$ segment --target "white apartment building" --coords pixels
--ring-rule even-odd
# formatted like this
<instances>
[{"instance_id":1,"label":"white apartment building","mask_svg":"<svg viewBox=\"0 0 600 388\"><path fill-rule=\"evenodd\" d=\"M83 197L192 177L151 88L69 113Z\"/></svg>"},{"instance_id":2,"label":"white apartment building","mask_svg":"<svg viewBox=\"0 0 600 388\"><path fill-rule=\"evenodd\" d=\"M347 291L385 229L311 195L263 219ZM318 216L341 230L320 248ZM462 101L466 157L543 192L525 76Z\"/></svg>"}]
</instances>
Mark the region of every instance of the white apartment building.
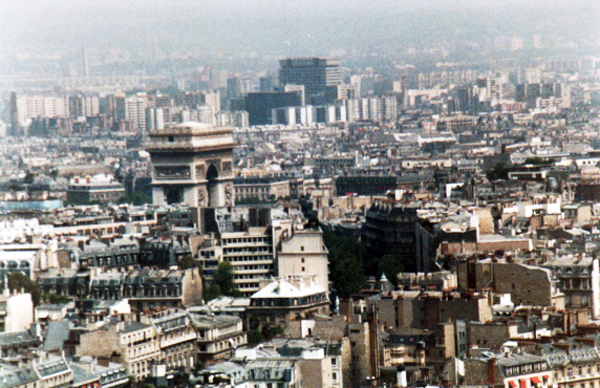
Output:
<instances>
[{"instance_id":1,"label":"white apartment building","mask_svg":"<svg viewBox=\"0 0 600 388\"><path fill-rule=\"evenodd\" d=\"M260 281L274 275L275 256L273 239L270 227L250 228L244 232L223 233L220 239L214 238L207 239L199 249L198 253L204 276L210 279L221 261L227 261L231 263L235 277L235 282L239 290L247 297L258 291Z\"/></svg>"}]
</instances>

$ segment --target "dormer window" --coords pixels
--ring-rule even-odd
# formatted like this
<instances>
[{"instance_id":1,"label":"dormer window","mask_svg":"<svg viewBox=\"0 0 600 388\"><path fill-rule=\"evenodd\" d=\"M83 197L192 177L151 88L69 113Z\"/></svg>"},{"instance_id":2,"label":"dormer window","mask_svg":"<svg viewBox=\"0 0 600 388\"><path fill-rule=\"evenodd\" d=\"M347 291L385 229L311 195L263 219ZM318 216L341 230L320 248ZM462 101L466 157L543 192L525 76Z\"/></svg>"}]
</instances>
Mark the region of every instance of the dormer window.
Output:
<instances>
[{"instance_id":1,"label":"dormer window","mask_svg":"<svg viewBox=\"0 0 600 388\"><path fill-rule=\"evenodd\" d=\"M571 275L573 273L573 269L571 267L567 267L566 269L566 273L567 275Z\"/></svg>"}]
</instances>

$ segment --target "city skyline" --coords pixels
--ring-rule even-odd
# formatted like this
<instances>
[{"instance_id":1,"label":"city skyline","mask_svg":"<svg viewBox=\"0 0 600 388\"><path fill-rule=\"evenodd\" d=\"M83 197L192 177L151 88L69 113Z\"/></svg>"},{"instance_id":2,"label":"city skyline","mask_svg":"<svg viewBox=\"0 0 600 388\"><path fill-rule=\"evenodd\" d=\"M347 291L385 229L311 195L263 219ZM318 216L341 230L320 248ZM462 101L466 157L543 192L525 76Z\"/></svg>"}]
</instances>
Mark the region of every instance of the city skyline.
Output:
<instances>
[{"instance_id":1,"label":"city skyline","mask_svg":"<svg viewBox=\"0 0 600 388\"><path fill-rule=\"evenodd\" d=\"M33 1L19 0L0 4L0 21L4 27L0 47L4 54L21 50L42 54L72 49L84 45L94 50L117 49L145 49L205 51L211 54L240 52L245 53L255 52L261 55L299 56L326 55L331 52L384 44L399 45L412 45L424 43L435 45L477 41L502 36L517 36L528 40L537 34L549 39L559 37L597 48L598 41L600 6L592 1L551 2L535 1L522 2L510 1L433 1L417 5L407 1L394 2L390 1L374 2L328 0L317 3L307 1L284 4L270 0L214 2L198 1L161 2L152 0L137 2L107 2Z\"/></svg>"}]
</instances>

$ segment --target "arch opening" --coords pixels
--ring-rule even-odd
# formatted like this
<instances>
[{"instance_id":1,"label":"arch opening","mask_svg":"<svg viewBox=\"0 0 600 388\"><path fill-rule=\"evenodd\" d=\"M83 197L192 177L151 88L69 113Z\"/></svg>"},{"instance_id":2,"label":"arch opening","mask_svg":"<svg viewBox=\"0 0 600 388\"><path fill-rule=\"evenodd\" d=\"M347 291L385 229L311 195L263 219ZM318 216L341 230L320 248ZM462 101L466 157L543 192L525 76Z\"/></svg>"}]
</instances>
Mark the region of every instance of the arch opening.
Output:
<instances>
[{"instance_id":1,"label":"arch opening","mask_svg":"<svg viewBox=\"0 0 600 388\"><path fill-rule=\"evenodd\" d=\"M219 207L220 203L219 198L219 187L218 183L219 173L217 167L212 163L207 170L206 177L207 181L208 202L208 206L212 208Z\"/></svg>"}]
</instances>

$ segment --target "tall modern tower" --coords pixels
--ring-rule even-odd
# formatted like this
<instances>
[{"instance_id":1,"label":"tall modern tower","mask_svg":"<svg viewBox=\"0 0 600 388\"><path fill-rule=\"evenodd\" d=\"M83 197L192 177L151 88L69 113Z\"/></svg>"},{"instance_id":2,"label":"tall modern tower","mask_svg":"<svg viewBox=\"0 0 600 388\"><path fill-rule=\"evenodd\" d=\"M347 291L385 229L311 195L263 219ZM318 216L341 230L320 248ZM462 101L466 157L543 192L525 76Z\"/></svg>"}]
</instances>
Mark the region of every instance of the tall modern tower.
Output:
<instances>
[{"instance_id":1,"label":"tall modern tower","mask_svg":"<svg viewBox=\"0 0 600 388\"><path fill-rule=\"evenodd\" d=\"M327 88L334 88L343 83L342 71L339 59L319 58L301 58L297 59L286 59L280 61L279 81L281 85L291 84L304 85L307 103L316 104L325 103L328 99Z\"/></svg>"},{"instance_id":2,"label":"tall modern tower","mask_svg":"<svg viewBox=\"0 0 600 388\"><path fill-rule=\"evenodd\" d=\"M150 132L146 149L150 154L153 167L152 182L153 204L158 205L184 203L193 208L206 208L231 207L235 205L235 195L233 183L234 174L233 169L233 153L234 143L231 128L215 128L211 125L189 122Z\"/></svg>"},{"instance_id":3,"label":"tall modern tower","mask_svg":"<svg viewBox=\"0 0 600 388\"><path fill-rule=\"evenodd\" d=\"M15 91L12 91L10 95L10 134L14 136L18 134L20 131L19 115L17 95Z\"/></svg>"},{"instance_id":4,"label":"tall modern tower","mask_svg":"<svg viewBox=\"0 0 600 388\"><path fill-rule=\"evenodd\" d=\"M87 50L85 46L82 46L81 57L81 70L82 68L81 75L86 78L90 77L89 61L88 56Z\"/></svg>"}]
</instances>

